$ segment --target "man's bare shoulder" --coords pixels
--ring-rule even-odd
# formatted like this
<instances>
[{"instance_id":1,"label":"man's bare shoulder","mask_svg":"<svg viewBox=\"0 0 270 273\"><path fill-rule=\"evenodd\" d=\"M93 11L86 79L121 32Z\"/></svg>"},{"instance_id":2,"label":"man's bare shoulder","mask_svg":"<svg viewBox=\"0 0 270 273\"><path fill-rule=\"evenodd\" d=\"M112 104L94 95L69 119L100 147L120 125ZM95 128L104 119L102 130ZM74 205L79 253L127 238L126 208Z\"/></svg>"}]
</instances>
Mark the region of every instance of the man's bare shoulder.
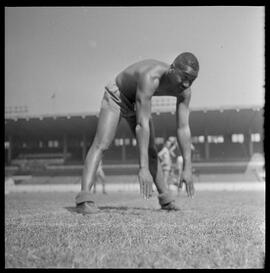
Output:
<instances>
[{"instance_id":1,"label":"man's bare shoulder","mask_svg":"<svg viewBox=\"0 0 270 273\"><path fill-rule=\"evenodd\" d=\"M142 90L147 89L151 93L153 93L155 89L158 85L159 80L167 69L169 68L169 65L163 62L157 60L151 59L146 59L135 63L129 66L125 69L116 77L116 81L118 86L122 92L126 93L135 94L138 86L143 86Z\"/></svg>"},{"instance_id":2,"label":"man's bare shoulder","mask_svg":"<svg viewBox=\"0 0 270 273\"><path fill-rule=\"evenodd\" d=\"M169 68L169 65L163 62L157 60L151 59L146 59L135 63L126 68L123 72L126 73L135 75L135 74L139 77L141 77L151 73L153 74L154 72L160 70L158 69L164 70Z\"/></svg>"},{"instance_id":3,"label":"man's bare shoulder","mask_svg":"<svg viewBox=\"0 0 270 273\"><path fill-rule=\"evenodd\" d=\"M169 65L159 61L153 60L149 59L151 60L146 60L139 63L139 68L136 75L137 83L138 90L140 90L152 97L158 88L160 84L160 80L164 73L168 70L169 66Z\"/></svg>"}]
</instances>

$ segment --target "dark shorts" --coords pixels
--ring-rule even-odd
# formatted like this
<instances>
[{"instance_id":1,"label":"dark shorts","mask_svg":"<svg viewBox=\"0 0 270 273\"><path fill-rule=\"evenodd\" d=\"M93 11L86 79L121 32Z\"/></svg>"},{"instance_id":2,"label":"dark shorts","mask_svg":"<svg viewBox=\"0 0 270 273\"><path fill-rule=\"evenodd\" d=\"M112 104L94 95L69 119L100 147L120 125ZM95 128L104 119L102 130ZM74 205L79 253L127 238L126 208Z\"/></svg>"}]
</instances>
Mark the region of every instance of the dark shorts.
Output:
<instances>
[{"instance_id":1,"label":"dark shorts","mask_svg":"<svg viewBox=\"0 0 270 273\"><path fill-rule=\"evenodd\" d=\"M104 95L102 101L102 108L111 109L115 111L121 115L123 117L127 119L136 119L135 104L130 102L120 91L118 87L115 82L116 81L111 81L105 86L105 90Z\"/></svg>"}]
</instances>

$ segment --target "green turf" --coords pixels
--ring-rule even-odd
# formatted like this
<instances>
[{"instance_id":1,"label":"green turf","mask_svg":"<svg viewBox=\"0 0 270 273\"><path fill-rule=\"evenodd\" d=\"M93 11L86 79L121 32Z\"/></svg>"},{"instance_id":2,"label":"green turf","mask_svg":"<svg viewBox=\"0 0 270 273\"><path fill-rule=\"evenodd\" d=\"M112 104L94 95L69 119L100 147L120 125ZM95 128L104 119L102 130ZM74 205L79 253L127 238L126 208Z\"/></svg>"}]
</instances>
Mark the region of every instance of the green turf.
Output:
<instances>
[{"instance_id":1,"label":"green turf","mask_svg":"<svg viewBox=\"0 0 270 273\"><path fill-rule=\"evenodd\" d=\"M98 194L93 197L101 209L99 214L82 216L74 211L74 193L11 193L5 197L5 268L24 267L43 268L58 267L72 268L76 267L93 268L262 268L265 254L265 236L261 228L265 218L265 203L264 192L225 192L198 192L195 198L190 200L183 194L176 200L182 208L182 212L168 212L160 211L157 198L153 198L148 201L144 200L136 193L113 193L106 195Z\"/></svg>"}]
</instances>

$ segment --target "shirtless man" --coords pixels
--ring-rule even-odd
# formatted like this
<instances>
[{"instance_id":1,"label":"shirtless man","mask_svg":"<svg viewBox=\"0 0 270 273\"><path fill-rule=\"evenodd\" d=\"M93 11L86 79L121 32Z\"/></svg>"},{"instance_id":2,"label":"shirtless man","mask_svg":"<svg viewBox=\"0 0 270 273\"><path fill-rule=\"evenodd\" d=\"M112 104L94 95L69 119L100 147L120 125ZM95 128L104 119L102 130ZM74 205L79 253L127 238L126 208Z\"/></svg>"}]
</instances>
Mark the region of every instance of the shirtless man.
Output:
<instances>
[{"instance_id":1,"label":"shirtless man","mask_svg":"<svg viewBox=\"0 0 270 273\"><path fill-rule=\"evenodd\" d=\"M171 65L157 60L148 59L133 64L118 74L114 80L106 85L101 107L95 138L87 154L82 175L81 190L76 197L76 204L78 212L83 213L94 213L99 211L98 207L94 204L90 191L95 180L95 176L96 170L104 152L106 151L113 140L121 117L126 118L131 129L137 140L139 152L139 166L138 177L140 185L140 192L146 200L152 195L152 183L154 182L159 193L158 197L161 209L168 210L177 210L181 209L175 203L174 199L168 190L164 182L162 171L158 158L156 149L153 122L151 118L151 98L154 96L172 96L176 97L176 135L179 146L182 152L184 162L182 176L182 182L186 184L186 191L189 197L194 196L194 187L192 179L191 154L191 136L189 124L189 105L191 97L191 91L190 87L192 83L197 77L199 69L199 64L197 58L191 53L186 52L177 56Z\"/></svg>"}]
</instances>

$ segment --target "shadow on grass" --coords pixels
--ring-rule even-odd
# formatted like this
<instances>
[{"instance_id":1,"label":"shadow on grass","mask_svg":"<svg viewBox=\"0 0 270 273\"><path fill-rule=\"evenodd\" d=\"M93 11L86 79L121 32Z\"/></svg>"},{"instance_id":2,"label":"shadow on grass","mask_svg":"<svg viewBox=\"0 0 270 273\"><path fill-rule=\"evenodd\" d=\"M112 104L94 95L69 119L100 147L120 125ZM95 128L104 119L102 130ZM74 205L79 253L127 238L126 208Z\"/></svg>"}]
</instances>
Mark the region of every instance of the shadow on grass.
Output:
<instances>
[{"instance_id":1,"label":"shadow on grass","mask_svg":"<svg viewBox=\"0 0 270 273\"><path fill-rule=\"evenodd\" d=\"M163 211L160 209L144 208L140 207L136 207L118 206L100 206L98 207L100 211L94 214L106 212L111 213L113 212L123 214L130 214L139 215L144 211L146 212ZM72 213L82 214L82 213L78 211L76 207L65 207L65 209Z\"/></svg>"}]
</instances>

